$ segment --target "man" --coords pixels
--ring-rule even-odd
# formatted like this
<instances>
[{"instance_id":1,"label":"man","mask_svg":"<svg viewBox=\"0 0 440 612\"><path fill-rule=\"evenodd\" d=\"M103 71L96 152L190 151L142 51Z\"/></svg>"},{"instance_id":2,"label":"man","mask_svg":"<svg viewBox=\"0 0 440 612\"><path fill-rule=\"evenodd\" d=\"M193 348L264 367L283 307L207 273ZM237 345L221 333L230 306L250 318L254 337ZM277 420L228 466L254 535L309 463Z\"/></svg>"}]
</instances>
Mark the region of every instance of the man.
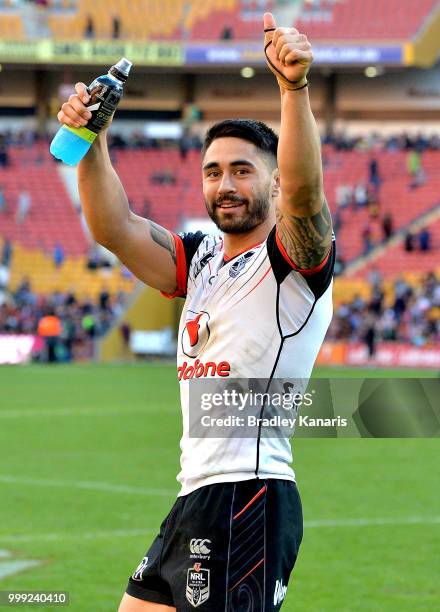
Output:
<instances>
[{"instance_id":1,"label":"man","mask_svg":"<svg viewBox=\"0 0 440 612\"><path fill-rule=\"evenodd\" d=\"M280 139L264 124L250 121L225 121L210 128L202 152L203 190L208 213L225 235L222 239L200 233L178 236L130 212L122 185L112 167L103 133L79 166L79 188L86 218L95 239L115 253L142 281L170 296L187 296L179 330L178 366L184 426L180 480L182 489L159 534L130 579L118 612L209 610L278 610L283 602L302 536L302 512L291 463L290 441L285 437L226 438L193 437L189 428L189 395L192 382L243 378L272 379L284 377L308 379L331 317L331 281L334 258L330 213L324 197L319 135L309 105L306 77L312 60L310 43L293 28L277 28L272 14L264 14L266 58L280 85L282 113ZM85 124L90 115L82 102L88 102L84 84L77 84L76 91L59 113L60 121L75 128Z\"/></svg>"}]
</instances>

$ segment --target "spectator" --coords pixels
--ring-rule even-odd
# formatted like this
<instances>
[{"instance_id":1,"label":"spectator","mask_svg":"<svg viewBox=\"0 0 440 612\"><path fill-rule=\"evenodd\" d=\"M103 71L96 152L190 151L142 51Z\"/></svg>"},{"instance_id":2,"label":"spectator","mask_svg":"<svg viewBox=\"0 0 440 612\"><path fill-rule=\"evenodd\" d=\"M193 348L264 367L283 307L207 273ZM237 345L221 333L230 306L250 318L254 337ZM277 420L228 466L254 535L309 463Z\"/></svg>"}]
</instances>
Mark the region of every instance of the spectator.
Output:
<instances>
[{"instance_id":1,"label":"spectator","mask_svg":"<svg viewBox=\"0 0 440 612\"><path fill-rule=\"evenodd\" d=\"M38 335L43 338L45 345L45 352L43 358L45 362L53 363L57 361L57 343L62 331L61 322L59 318L52 309L49 309L45 315L40 320L38 324Z\"/></svg>"},{"instance_id":2,"label":"spectator","mask_svg":"<svg viewBox=\"0 0 440 612\"><path fill-rule=\"evenodd\" d=\"M233 40L234 36L232 27L231 27L227 25L223 29L220 35L220 40L226 41L231 40Z\"/></svg>"},{"instance_id":3,"label":"spectator","mask_svg":"<svg viewBox=\"0 0 440 612\"><path fill-rule=\"evenodd\" d=\"M108 290L109 289L103 289L100 294L99 297L99 308L102 310L110 310L110 294Z\"/></svg>"},{"instance_id":4,"label":"spectator","mask_svg":"<svg viewBox=\"0 0 440 612\"><path fill-rule=\"evenodd\" d=\"M378 195L381 182L379 170L379 164L377 158L371 157L369 163L369 183L371 186L373 191L377 199Z\"/></svg>"},{"instance_id":5,"label":"spectator","mask_svg":"<svg viewBox=\"0 0 440 612\"><path fill-rule=\"evenodd\" d=\"M120 28L121 24L119 15L114 15L112 19L112 36L111 34L112 39L119 39L120 37Z\"/></svg>"},{"instance_id":6,"label":"spectator","mask_svg":"<svg viewBox=\"0 0 440 612\"><path fill-rule=\"evenodd\" d=\"M367 346L369 359L371 359L374 357L376 350L376 319L372 311L367 311L366 315L364 319L363 328L363 340Z\"/></svg>"},{"instance_id":7,"label":"spectator","mask_svg":"<svg viewBox=\"0 0 440 612\"><path fill-rule=\"evenodd\" d=\"M344 208L348 206L352 202L353 194L353 190L350 185L342 184L338 184L335 190L335 200L337 208Z\"/></svg>"},{"instance_id":8,"label":"spectator","mask_svg":"<svg viewBox=\"0 0 440 612\"><path fill-rule=\"evenodd\" d=\"M354 193L354 200L357 207L365 207L368 203L368 194L366 186L362 183L358 183L356 186Z\"/></svg>"},{"instance_id":9,"label":"spectator","mask_svg":"<svg viewBox=\"0 0 440 612\"><path fill-rule=\"evenodd\" d=\"M7 210L7 205L5 196L4 191L4 189L2 185L0 185L0 214L6 214Z\"/></svg>"},{"instance_id":10,"label":"spectator","mask_svg":"<svg viewBox=\"0 0 440 612\"><path fill-rule=\"evenodd\" d=\"M384 241L390 239L393 233L393 218L391 212L387 211L384 215L382 219L382 227Z\"/></svg>"},{"instance_id":11,"label":"spectator","mask_svg":"<svg viewBox=\"0 0 440 612\"><path fill-rule=\"evenodd\" d=\"M335 235L338 235L339 232L342 227L343 223L342 213L340 208L338 208L337 207L335 215L334 213L333 227Z\"/></svg>"},{"instance_id":12,"label":"spectator","mask_svg":"<svg viewBox=\"0 0 440 612\"><path fill-rule=\"evenodd\" d=\"M172 170L168 170L164 169L165 170L155 172L150 178L151 184L168 185L176 185L176 177Z\"/></svg>"},{"instance_id":13,"label":"spectator","mask_svg":"<svg viewBox=\"0 0 440 612\"><path fill-rule=\"evenodd\" d=\"M334 275L337 276L341 275L344 271L345 267L345 262L343 258L337 255L336 256L334 268Z\"/></svg>"},{"instance_id":14,"label":"spectator","mask_svg":"<svg viewBox=\"0 0 440 612\"><path fill-rule=\"evenodd\" d=\"M418 187L424 183L425 179L424 172L422 166L421 157L421 153L417 150L410 150L407 155L407 167L409 175L411 180L409 186L410 189L414 189Z\"/></svg>"},{"instance_id":15,"label":"spectator","mask_svg":"<svg viewBox=\"0 0 440 612\"><path fill-rule=\"evenodd\" d=\"M420 232L418 236L419 246L420 250L424 252L432 250L431 249L431 235L429 230L425 226Z\"/></svg>"},{"instance_id":16,"label":"spectator","mask_svg":"<svg viewBox=\"0 0 440 612\"><path fill-rule=\"evenodd\" d=\"M182 136L179 140L179 146L180 160L185 161L187 157L189 149L190 149L191 145L191 141L189 136L187 132L182 135Z\"/></svg>"},{"instance_id":17,"label":"spectator","mask_svg":"<svg viewBox=\"0 0 440 612\"><path fill-rule=\"evenodd\" d=\"M364 225L362 232L363 250L363 256L368 255L368 254L371 250L373 245L372 242L372 231L370 226L368 222Z\"/></svg>"},{"instance_id":18,"label":"spectator","mask_svg":"<svg viewBox=\"0 0 440 612\"><path fill-rule=\"evenodd\" d=\"M8 287L10 275L10 271L9 268L3 265L0 265L0 288L1 298L2 304L4 299L4 295L3 295L5 291Z\"/></svg>"},{"instance_id":19,"label":"spectator","mask_svg":"<svg viewBox=\"0 0 440 612\"><path fill-rule=\"evenodd\" d=\"M23 223L28 215L32 204L31 197L28 191L22 190L19 194L18 198L16 214L15 221L19 224Z\"/></svg>"},{"instance_id":20,"label":"spectator","mask_svg":"<svg viewBox=\"0 0 440 612\"><path fill-rule=\"evenodd\" d=\"M61 268L63 264L65 259L65 255L63 247L59 244L56 244L53 251L53 260L54 264L57 269Z\"/></svg>"},{"instance_id":21,"label":"spectator","mask_svg":"<svg viewBox=\"0 0 440 612\"><path fill-rule=\"evenodd\" d=\"M414 235L410 232L408 231L405 236L404 243L404 248L406 252L412 252L414 249Z\"/></svg>"},{"instance_id":22,"label":"spectator","mask_svg":"<svg viewBox=\"0 0 440 612\"><path fill-rule=\"evenodd\" d=\"M92 17L89 15L87 18L86 24L84 32L84 38L89 39L91 39L95 38L95 32L94 23Z\"/></svg>"},{"instance_id":23,"label":"spectator","mask_svg":"<svg viewBox=\"0 0 440 612\"><path fill-rule=\"evenodd\" d=\"M434 344L439 341L440 322L438 310L440 306L440 283L436 275L431 273L415 290L402 279L395 280L394 289L394 295L389 295L387 301L393 305L384 307L384 292L373 290L373 296L367 307L363 307L362 300L357 296L350 302L345 302L337 308L328 333L328 339L348 340L367 343L369 355L374 355L375 345L382 340L408 342L420 346L430 343Z\"/></svg>"},{"instance_id":24,"label":"spectator","mask_svg":"<svg viewBox=\"0 0 440 612\"><path fill-rule=\"evenodd\" d=\"M4 136L0 134L0 167L7 167L9 164L9 156L7 142Z\"/></svg>"},{"instance_id":25,"label":"spectator","mask_svg":"<svg viewBox=\"0 0 440 612\"><path fill-rule=\"evenodd\" d=\"M368 273L368 281L371 286L372 286L373 290L380 290L381 287L383 282L383 278L382 275L376 266L372 266Z\"/></svg>"},{"instance_id":26,"label":"spectator","mask_svg":"<svg viewBox=\"0 0 440 612\"><path fill-rule=\"evenodd\" d=\"M6 237L5 237L2 249L2 253L0 263L3 267L9 268L11 263L13 252L13 246L11 241Z\"/></svg>"}]
</instances>

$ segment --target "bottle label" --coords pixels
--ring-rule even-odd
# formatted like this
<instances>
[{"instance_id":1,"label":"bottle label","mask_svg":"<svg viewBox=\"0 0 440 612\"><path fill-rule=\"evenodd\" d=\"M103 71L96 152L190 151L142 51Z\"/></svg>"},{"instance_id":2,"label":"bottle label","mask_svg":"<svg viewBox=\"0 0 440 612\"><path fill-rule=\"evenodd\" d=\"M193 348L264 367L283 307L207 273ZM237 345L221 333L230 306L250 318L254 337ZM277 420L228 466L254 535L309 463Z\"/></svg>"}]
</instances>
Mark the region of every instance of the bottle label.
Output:
<instances>
[{"instance_id":1,"label":"bottle label","mask_svg":"<svg viewBox=\"0 0 440 612\"><path fill-rule=\"evenodd\" d=\"M90 143L93 143L97 136L97 134L86 127L74 128L64 125L64 128L70 131L79 137L86 141Z\"/></svg>"},{"instance_id":2,"label":"bottle label","mask_svg":"<svg viewBox=\"0 0 440 612\"><path fill-rule=\"evenodd\" d=\"M90 100L86 107L91 111L92 116L87 125L88 130L97 134L108 122L115 110L122 96L122 89L111 87L97 80L95 80L89 87Z\"/></svg>"}]
</instances>

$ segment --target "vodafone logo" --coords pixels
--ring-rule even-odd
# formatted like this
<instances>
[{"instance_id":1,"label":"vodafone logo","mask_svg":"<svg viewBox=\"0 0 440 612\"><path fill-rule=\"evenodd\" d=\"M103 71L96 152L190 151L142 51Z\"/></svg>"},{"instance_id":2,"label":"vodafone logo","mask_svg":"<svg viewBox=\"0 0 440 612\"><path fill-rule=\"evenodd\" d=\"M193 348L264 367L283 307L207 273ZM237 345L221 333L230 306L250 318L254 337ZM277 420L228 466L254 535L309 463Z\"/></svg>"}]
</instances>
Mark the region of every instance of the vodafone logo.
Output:
<instances>
[{"instance_id":1,"label":"vodafone logo","mask_svg":"<svg viewBox=\"0 0 440 612\"><path fill-rule=\"evenodd\" d=\"M210 318L208 313L204 311L195 314L193 311L188 311L185 326L181 338L182 351L187 356L193 358L197 356L203 349L206 345L209 339L210 331L208 323Z\"/></svg>"}]
</instances>

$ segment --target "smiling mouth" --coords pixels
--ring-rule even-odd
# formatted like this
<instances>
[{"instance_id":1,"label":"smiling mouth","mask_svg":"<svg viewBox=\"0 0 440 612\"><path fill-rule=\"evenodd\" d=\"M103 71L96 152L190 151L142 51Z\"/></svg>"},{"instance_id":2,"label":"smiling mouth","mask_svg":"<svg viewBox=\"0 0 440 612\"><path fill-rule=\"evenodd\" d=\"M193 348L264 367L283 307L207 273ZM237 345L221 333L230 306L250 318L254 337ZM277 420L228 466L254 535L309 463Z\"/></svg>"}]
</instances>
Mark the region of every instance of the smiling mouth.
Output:
<instances>
[{"instance_id":1,"label":"smiling mouth","mask_svg":"<svg viewBox=\"0 0 440 612\"><path fill-rule=\"evenodd\" d=\"M244 204L243 202L237 202L223 201L222 203L218 204L217 205L218 208L228 209L240 207L245 205Z\"/></svg>"}]
</instances>

